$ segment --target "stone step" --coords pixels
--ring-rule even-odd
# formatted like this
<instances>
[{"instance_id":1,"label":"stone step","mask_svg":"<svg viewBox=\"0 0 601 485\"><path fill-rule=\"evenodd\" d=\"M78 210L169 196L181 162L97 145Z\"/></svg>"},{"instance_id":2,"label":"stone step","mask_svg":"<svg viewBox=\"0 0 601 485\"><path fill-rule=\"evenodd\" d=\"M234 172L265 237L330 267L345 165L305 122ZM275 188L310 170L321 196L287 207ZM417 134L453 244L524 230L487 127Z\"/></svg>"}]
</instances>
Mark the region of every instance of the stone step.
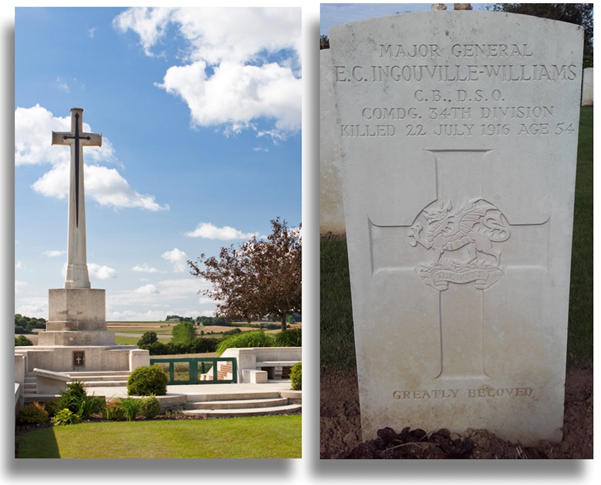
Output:
<instances>
[{"instance_id":1,"label":"stone step","mask_svg":"<svg viewBox=\"0 0 601 485\"><path fill-rule=\"evenodd\" d=\"M284 406L288 404L288 399L284 398L270 398L268 399L229 400L198 402L190 402L186 404L185 409L188 410L214 410L237 409L246 409L268 407Z\"/></svg>"},{"instance_id":2,"label":"stone step","mask_svg":"<svg viewBox=\"0 0 601 485\"><path fill-rule=\"evenodd\" d=\"M275 391L245 391L247 392L225 393L195 394L188 394L188 403L195 402L222 401L242 400L261 399L275 399L281 397L279 392Z\"/></svg>"},{"instance_id":3,"label":"stone step","mask_svg":"<svg viewBox=\"0 0 601 485\"><path fill-rule=\"evenodd\" d=\"M289 405L270 407L238 409L227 409L205 410L188 410L180 411L184 414L206 417L232 417L255 416L267 415L290 414L300 410L303 406L296 404L287 404Z\"/></svg>"},{"instance_id":4,"label":"stone step","mask_svg":"<svg viewBox=\"0 0 601 485\"><path fill-rule=\"evenodd\" d=\"M97 380L83 381L85 385L85 388L102 387L127 387L127 380L117 379L119 378L115 378L111 380Z\"/></svg>"},{"instance_id":5,"label":"stone step","mask_svg":"<svg viewBox=\"0 0 601 485\"><path fill-rule=\"evenodd\" d=\"M44 394L30 393L24 392L24 400L25 404L34 402L43 403L52 400L57 399L61 396L57 394L56 395L50 394Z\"/></svg>"},{"instance_id":6,"label":"stone step","mask_svg":"<svg viewBox=\"0 0 601 485\"><path fill-rule=\"evenodd\" d=\"M88 371L66 372L71 376L79 378L79 377L104 376L111 376L116 375L129 376L132 372L128 370L123 370L121 371Z\"/></svg>"},{"instance_id":7,"label":"stone step","mask_svg":"<svg viewBox=\"0 0 601 485\"><path fill-rule=\"evenodd\" d=\"M109 374L109 375L80 376L74 377L76 376L71 376L73 381L78 381L83 382L87 386L90 382L113 381L120 381L126 383L130 375Z\"/></svg>"}]
</instances>

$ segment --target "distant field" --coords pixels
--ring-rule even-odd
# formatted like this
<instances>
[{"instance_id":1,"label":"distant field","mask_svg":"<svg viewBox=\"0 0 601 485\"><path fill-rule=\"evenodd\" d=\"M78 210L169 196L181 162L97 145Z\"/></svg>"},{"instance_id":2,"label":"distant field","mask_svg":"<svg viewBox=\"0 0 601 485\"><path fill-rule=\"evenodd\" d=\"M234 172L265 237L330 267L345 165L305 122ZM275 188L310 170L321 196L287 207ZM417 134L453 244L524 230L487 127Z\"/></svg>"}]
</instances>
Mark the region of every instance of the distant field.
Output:
<instances>
[{"instance_id":1,"label":"distant field","mask_svg":"<svg viewBox=\"0 0 601 485\"><path fill-rule=\"evenodd\" d=\"M166 338L170 336L174 326L178 323L174 322L134 322L126 321L124 322L107 322L107 327L109 331L115 332L116 336L116 343L120 345L136 345L139 339L146 331L154 331L164 343ZM224 332L230 331L235 328L239 328L242 332L255 331L259 329L261 322L251 322L252 327L235 327L215 325L207 326L202 329L204 336L208 336L217 338L222 337ZM302 322L298 322L293 324L288 324L288 329L298 328L302 328ZM277 329L275 330L265 330L265 333L277 333L281 331ZM197 329L198 337L201 331Z\"/></svg>"}]
</instances>

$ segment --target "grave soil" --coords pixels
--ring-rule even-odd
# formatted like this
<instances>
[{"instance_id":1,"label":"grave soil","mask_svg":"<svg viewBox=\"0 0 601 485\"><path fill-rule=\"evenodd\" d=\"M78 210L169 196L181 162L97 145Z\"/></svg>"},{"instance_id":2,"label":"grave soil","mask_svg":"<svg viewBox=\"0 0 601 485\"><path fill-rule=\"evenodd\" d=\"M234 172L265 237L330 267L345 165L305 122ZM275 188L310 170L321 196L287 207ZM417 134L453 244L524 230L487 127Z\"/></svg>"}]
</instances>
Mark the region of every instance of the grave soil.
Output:
<instances>
[{"instance_id":1,"label":"grave soil","mask_svg":"<svg viewBox=\"0 0 601 485\"><path fill-rule=\"evenodd\" d=\"M320 387L320 458L325 459L447 459L451 458L482 459L593 459L593 372L592 365L571 368L567 371L563 434L563 440L557 444L542 441L533 447L526 447L518 443L503 440L484 429L468 430L460 435L452 433L445 429L437 430L414 430L405 427L403 423L390 423L390 427L378 432L379 439L361 442L361 421L356 372L331 372L321 376Z\"/></svg>"}]
</instances>

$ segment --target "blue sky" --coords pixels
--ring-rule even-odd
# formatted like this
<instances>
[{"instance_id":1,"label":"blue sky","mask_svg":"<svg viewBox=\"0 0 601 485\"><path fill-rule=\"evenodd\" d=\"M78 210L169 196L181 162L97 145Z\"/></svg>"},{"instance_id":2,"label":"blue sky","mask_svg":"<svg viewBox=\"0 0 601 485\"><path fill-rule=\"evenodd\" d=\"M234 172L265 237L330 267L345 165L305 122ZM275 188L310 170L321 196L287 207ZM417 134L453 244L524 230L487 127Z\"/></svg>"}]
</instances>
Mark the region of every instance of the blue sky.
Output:
<instances>
[{"instance_id":1,"label":"blue sky","mask_svg":"<svg viewBox=\"0 0 601 485\"><path fill-rule=\"evenodd\" d=\"M185 262L202 254L217 256L222 246L237 245L255 235L261 236L270 233L270 220L279 216L295 227L301 222L301 8L234 10L205 9L45 8L16 8L15 21L15 313L47 318L47 289L63 287L67 237L67 202L69 147L51 146L51 131L70 131L70 108L83 108L84 130L103 134L103 148L85 148L87 255L92 287L106 289L107 320L159 320L170 314L192 316L212 314L215 304L196 292L208 284L189 275Z\"/></svg>"}]
</instances>

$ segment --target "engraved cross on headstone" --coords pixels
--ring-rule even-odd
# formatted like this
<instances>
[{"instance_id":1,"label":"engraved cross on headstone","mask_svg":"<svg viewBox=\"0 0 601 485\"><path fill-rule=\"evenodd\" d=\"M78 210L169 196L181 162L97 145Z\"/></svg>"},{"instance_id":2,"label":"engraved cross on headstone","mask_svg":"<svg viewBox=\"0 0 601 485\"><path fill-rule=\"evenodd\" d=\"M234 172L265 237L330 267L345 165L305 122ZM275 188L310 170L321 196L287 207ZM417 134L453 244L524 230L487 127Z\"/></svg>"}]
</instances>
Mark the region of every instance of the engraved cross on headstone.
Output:
<instances>
[{"instance_id":1,"label":"engraved cross on headstone","mask_svg":"<svg viewBox=\"0 0 601 485\"><path fill-rule=\"evenodd\" d=\"M102 134L84 133L82 119L83 109L73 108L71 112L71 132L52 132L52 145L69 145L71 155L69 201L67 274L66 272L65 288L91 288L87 266L86 247L84 176L83 146L102 146Z\"/></svg>"},{"instance_id":2,"label":"engraved cross on headstone","mask_svg":"<svg viewBox=\"0 0 601 485\"><path fill-rule=\"evenodd\" d=\"M530 211L529 220L511 224L511 215L505 214L491 202L496 192L494 178L490 176L495 151L486 149L460 150L427 150L434 160L436 177L435 199L418 214L413 214L412 222L406 225L390 226L370 222L372 274L375 279L380 273L403 272L409 277L418 274L416 280L438 291L438 314L440 330L440 373L430 378L492 378L484 364L483 345L483 317L486 305L486 292L511 270L513 277L521 271L546 271L547 255L538 242L545 239L540 231L548 231L549 216L542 210ZM512 258L502 258L503 253L508 247Z\"/></svg>"}]
</instances>

